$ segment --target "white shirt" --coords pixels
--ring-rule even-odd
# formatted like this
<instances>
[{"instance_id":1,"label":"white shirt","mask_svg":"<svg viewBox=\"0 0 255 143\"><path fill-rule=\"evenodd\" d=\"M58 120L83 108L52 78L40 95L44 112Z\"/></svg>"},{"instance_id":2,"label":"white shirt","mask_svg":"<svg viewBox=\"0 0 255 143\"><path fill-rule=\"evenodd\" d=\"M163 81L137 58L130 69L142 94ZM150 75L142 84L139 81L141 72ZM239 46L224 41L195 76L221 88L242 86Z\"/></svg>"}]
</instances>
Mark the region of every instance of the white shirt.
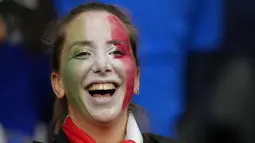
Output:
<instances>
[{"instance_id":1,"label":"white shirt","mask_svg":"<svg viewBox=\"0 0 255 143\"><path fill-rule=\"evenodd\" d=\"M135 119L133 114L132 113L131 111L129 114L128 122L127 124L126 133L125 140L132 140L136 142L137 143L143 143L143 138L140 130Z\"/></svg>"}]
</instances>

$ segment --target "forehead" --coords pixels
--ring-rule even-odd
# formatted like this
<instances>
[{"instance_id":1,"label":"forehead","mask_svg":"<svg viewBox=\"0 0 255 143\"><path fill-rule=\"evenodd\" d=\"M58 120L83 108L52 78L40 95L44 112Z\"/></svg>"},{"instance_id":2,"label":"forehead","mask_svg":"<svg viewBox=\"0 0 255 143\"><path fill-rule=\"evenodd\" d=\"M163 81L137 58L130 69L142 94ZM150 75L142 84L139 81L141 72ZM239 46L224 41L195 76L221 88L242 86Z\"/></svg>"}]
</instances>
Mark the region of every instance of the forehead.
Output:
<instances>
[{"instance_id":1,"label":"forehead","mask_svg":"<svg viewBox=\"0 0 255 143\"><path fill-rule=\"evenodd\" d=\"M112 40L112 35L114 32L113 30L117 27L121 30L123 35L127 35L126 29L125 28L121 21L116 17L109 13L101 11L92 11L90 12L85 12L77 16L67 27L66 40L70 42L71 41L76 40L74 41L81 40L85 40L101 42L104 41ZM119 22L113 22L112 19L113 18Z\"/></svg>"}]
</instances>

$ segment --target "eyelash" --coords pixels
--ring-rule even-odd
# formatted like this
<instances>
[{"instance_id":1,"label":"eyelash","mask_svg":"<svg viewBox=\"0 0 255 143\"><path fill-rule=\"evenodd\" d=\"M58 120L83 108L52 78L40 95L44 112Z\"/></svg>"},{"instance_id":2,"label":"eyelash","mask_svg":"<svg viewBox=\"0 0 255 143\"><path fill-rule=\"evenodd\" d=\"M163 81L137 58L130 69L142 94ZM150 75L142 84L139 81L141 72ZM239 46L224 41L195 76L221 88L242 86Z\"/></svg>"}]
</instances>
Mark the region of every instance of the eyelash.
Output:
<instances>
[{"instance_id":1,"label":"eyelash","mask_svg":"<svg viewBox=\"0 0 255 143\"><path fill-rule=\"evenodd\" d=\"M79 52L79 53L74 56L77 57L84 57L92 55L88 52Z\"/></svg>"},{"instance_id":2,"label":"eyelash","mask_svg":"<svg viewBox=\"0 0 255 143\"><path fill-rule=\"evenodd\" d=\"M112 54L117 55L121 55L121 56L125 55L125 53L119 50L114 50L112 53Z\"/></svg>"},{"instance_id":3,"label":"eyelash","mask_svg":"<svg viewBox=\"0 0 255 143\"><path fill-rule=\"evenodd\" d=\"M92 55L88 52L80 52L74 56L77 58L81 58ZM112 52L110 53L116 56L121 56L125 55L125 53L121 51L116 49L117 50L115 50Z\"/></svg>"}]
</instances>

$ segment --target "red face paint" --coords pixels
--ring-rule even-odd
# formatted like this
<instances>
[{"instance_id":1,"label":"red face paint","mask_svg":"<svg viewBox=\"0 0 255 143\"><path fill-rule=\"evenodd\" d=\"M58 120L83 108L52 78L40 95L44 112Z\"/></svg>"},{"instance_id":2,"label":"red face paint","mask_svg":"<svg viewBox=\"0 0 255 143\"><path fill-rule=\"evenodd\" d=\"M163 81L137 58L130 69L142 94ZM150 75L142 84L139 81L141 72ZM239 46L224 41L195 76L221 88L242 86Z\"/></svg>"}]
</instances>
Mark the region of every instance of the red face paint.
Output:
<instances>
[{"instance_id":1,"label":"red face paint","mask_svg":"<svg viewBox=\"0 0 255 143\"><path fill-rule=\"evenodd\" d=\"M114 57L120 59L123 63L125 68L126 84L126 91L122 106L122 109L126 108L127 106L130 102L132 97L134 85L135 73L135 62L133 57L131 53L131 49L127 32L125 28L122 24L120 20L115 16L108 16L108 19L111 25L111 34L112 40L116 40L121 41L125 44L118 44L116 45L117 49L118 50L124 53L122 56L118 56Z\"/></svg>"}]
</instances>

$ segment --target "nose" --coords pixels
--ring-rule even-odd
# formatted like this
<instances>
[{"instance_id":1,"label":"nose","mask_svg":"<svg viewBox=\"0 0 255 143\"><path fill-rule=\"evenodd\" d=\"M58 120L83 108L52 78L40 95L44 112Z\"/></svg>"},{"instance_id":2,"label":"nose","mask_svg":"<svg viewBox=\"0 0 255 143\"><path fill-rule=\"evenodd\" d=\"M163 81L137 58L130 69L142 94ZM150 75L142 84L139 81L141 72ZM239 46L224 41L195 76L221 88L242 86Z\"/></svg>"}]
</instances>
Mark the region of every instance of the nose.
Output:
<instances>
[{"instance_id":1,"label":"nose","mask_svg":"<svg viewBox=\"0 0 255 143\"><path fill-rule=\"evenodd\" d=\"M112 71L112 69L110 65L108 60L105 58L97 58L95 62L95 64L94 64L92 69L94 73L105 74L106 74Z\"/></svg>"}]
</instances>

